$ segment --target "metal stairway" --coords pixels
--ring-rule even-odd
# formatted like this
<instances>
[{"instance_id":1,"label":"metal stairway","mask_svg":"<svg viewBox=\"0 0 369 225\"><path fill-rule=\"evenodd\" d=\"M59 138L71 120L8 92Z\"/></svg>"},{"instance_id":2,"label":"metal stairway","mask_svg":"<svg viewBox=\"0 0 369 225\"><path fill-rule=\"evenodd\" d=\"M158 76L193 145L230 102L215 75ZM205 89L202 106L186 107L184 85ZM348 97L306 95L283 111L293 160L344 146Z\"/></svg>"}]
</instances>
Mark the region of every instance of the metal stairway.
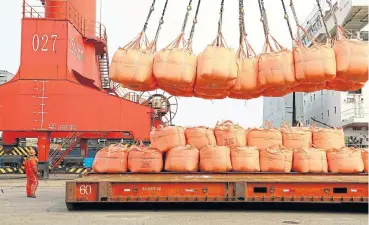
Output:
<instances>
[{"instance_id":1,"label":"metal stairway","mask_svg":"<svg viewBox=\"0 0 369 225\"><path fill-rule=\"evenodd\" d=\"M57 168L67 155L72 151L74 147L76 147L79 142L81 138L82 132L70 132L67 137L63 139L59 147L60 148L54 149L54 150L49 157L50 167L50 169L54 169Z\"/></svg>"},{"instance_id":2,"label":"metal stairway","mask_svg":"<svg viewBox=\"0 0 369 225\"><path fill-rule=\"evenodd\" d=\"M101 85L102 89L106 90L110 92L111 90L111 81L109 77L109 59L108 52L106 51L102 54L97 56L98 58L99 65L99 69L101 81Z\"/></svg>"}]
</instances>

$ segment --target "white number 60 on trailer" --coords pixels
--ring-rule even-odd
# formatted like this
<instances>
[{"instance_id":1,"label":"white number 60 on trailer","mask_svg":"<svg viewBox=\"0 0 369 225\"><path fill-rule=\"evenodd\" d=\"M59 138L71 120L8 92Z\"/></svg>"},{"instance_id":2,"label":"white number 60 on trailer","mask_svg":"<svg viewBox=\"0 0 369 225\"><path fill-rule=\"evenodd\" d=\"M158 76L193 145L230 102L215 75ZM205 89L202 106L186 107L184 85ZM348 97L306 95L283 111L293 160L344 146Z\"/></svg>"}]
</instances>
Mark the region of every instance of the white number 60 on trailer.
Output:
<instances>
[{"instance_id":1,"label":"white number 60 on trailer","mask_svg":"<svg viewBox=\"0 0 369 225\"><path fill-rule=\"evenodd\" d=\"M91 185L81 185L79 189L80 195L90 195L92 191Z\"/></svg>"}]
</instances>

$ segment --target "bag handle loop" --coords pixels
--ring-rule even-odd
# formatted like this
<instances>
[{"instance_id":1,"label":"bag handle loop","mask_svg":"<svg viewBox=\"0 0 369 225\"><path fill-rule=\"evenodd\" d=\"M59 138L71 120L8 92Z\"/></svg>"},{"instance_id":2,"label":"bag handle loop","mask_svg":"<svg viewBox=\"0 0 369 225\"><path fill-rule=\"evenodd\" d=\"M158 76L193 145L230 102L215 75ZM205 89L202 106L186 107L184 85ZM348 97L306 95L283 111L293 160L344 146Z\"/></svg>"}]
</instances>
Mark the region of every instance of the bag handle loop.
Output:
<instances>
[{"instance_id":1,"label":"bag handle loop","mask_svg":"<svg viewBox=\"0 0 369 225\"><path fill-rule=\"evenodd\" d=\"M221 0L220 17L219 16L218 27L218 32L217 37L215 41L216 41L216 46L221 47L225 47L224 44L225 44L225 40L223 39L222 28L223 17L224 5L224 0Z\"/></svg>"},{"instance_id":2,"label":"bag handle loop","mask_svg":"<svg viewBox=\"0 0 369 225\"><path fill-rule=\"evenodd\" d=\"M148 42L147 35L146 37L146 32L148 25L150 19L152 14L155 9L155 6L156 0L153 0L143 28L142 30L136 38L123 47L120 47L120 48L125 50L136 49L136 50L141 49L142 45L142 41L145 46L145 48L148 49L150 45Z\"/></svg>"},{"instance_id":3,"label":"bag handle loop","mask_svg":"<svg viewBox=\"0 0 369 225\"><path fill-rule=\"evenodd\" d=\"M264 3L264 0L259 0L259 7L261 15L261 22L263 23L264 27L264 32L266 40L266 41L263 48L263 53L266 53L268 50L268 46L270 52L280 51L284 49L269 32L268 21L268 20ZM276 48L276 50L272 47L271 42L272 41L273 41Z\"/></svg>"},{"instance_id":4,"label":"bag handle loop","mask_svg":"<svg viewBox=\"0 0 369 225\"><path fill-rule=\"evenodd\" d=\"M240 36L240 46L236 53L238 58L243 58L247 57L247 58L256 56L256 54L254 50L251 46L247 39L247 36L244 19L244 7L243 0L239 0L239 16ZM244 49L245 46L246 52Z\"/></svg>"},{"instance_id":5,"label":"bag handle loop","mask_svg":"<svg viewBox=\"0 0 369 225\"><path fill-rule=\"evenodd\" d=\"M192 1L194 0L190 0L188 5L187 8L187 9L183 23L180 35L171 43L166 47L165 46L164 50L176 48L180 48L179 47L182 42L182 48L183 50L186 46L185 39L184 37L185 31L187 24L188 19L190 12L192 9Z\"/></svg>"}]
</instances>

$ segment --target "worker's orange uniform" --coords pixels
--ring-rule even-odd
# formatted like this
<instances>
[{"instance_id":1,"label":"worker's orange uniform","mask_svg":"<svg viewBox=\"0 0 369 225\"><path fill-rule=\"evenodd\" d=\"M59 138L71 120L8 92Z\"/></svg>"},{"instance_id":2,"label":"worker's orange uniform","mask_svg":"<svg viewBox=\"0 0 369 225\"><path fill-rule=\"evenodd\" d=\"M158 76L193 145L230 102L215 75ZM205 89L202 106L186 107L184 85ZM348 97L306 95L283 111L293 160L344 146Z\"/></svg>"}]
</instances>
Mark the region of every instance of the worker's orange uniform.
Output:
<instances>
[{"instance_id":1,"label":"worker's orange uniform","mask_svg":"<svg viewBox=\"0 0 369 225\"><path fill-rule=\"evenodd\" d=\"M38 186L38 160L35 155L34 150L32 150L31 149L29 158L26 160L25 165L25 170L27 177L27 182L26 187L27 197L31 197L35 198L35 193Z\"/></svg>"}]
</instances>

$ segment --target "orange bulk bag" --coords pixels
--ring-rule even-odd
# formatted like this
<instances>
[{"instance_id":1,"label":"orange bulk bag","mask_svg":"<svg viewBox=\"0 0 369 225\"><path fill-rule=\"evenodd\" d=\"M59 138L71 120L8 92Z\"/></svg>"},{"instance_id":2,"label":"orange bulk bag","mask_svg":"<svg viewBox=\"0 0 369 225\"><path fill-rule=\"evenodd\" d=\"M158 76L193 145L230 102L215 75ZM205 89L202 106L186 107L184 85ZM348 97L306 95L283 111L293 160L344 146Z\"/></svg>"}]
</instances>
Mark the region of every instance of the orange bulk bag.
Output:
<instances>
[{"instance_id":1,"label":"orange bulk bag","mask_svg":"<svg viewBox=\"0 0 369 225\"><path fill-rule=\"evenodd\" d=\"M294 61L292 52L288 50L283 47L268 33L266 40L263 53L259 57L259 67L258 71L260 86L263 88L275 88L281 91L286 88L291 87L298 85L298 84L295 78ZM273 41L276 47L276 49L273 48L270 41Z\"/></svg>"},{"instance_id":2,"label":"orange bulk bag","mask_svg":"<svg viewBox=\"0 0 369 225\"><path fill-rule=\"evenodd\" d=\"M266 128L257 128L249 129L247 132L247 145L255 147L259 149L264 149L274 145L282 145L282 133L277 129L273 128L270 122L266 120L265 125Z\"/></svg>"},{"instance_id":3,"label":"orange bulk bag","mask_svg":"<svg viewBox=\"0 0 369 225\"><path fill-rule=\"evenodd\" d=\"M231 160L233 171L242 172L259 172L260 170L259 155L259 150L255 147L231 147Z\"/></svg>"},{"instance_id":4,"label":"orange bulk bag","mask_svg":"<svg viewBox=\"0 0 369 225\"><path fill-rule=\"evenodd\" d=\"M244 128L238 125L233 124L233 122L228 120L222 123L217 123L217 124L214 130L215 135L217 143L217 145L221 146L238 147L242 147L246 146L246 132Z\"/></svg>"},{"instance_id":5,"label":"orange bulk bag","mask_svg":"<svg viewBox=\"0 0 369 225\"><path fill-rule=\"evenodd\" d=\"M229 94L229 90L221 90L217 92L214 92L214 90L207 88L202 88L196 87L198 88L194 89L194 96L199 98L212 100L213 99L222 99L227 98L227 97Z\"/></svg>"},{"instance_id":6,"label":"orange bulk bag","mask_svg":"<svg viewBox=\"0 0 369 225\"><path fill-rule=\"evenodd\" d=\"M282 135L282 140L283 146L284 146L291 149L308 149L312 147L312 133L310 128L306 127L302 127L302 123L298 123L298 127L291 127L286 124L283 124L281 129Z\"/></svg>"},{"instance_id":7,"label":"orange bulk bag","mask_svg":"<svg viewBox=\"0 0 369 225\"><path fill-rule=\"evenodd\" d=\"M281 172L286 173L291 172L292 167L293 151L290 149L288 149L281 145L275 145L268 148L260 150L260 167L262 172Z\"/></svg>"},{"instance_id":8,"label":"orange bulk bag","mask_svg":"<svg viewBox=\"0 0 369 225\"><path fill-rule=\"evenodd\" d=\"M314 83L306 84L300 83L300 84L294 87L293 86L293 91L296 92L302 92L309 93L321 90L326 89L326 83Z\"/></svg>"},{"instance_id":9,"label":"orange bulk bag","mask_svg":"<svg viewBox=\"0 0 369 225\"><path fill-rule=\"evenodd\" d=\"M128 155L129 149L124 146L121 144L114 144L102 149L97 152L93 162L92 168L94 172L101 173L123 173L127 172L128 168L127 167Z\"/></svg>"},{"instance_id":10,"label":"orange bulk bag","mask_svg":"<svg viewBox=\"0 0 369 225\"><path fill-rule=\"evenodd\" d=\"M229 97L239 99L249 99L261 96L262 89L260 87L258 77L258 58L255 53L253 49L244 35L242 35L241 39L242 41L238 50L236 54L237 56L237 61L238 75L234 86L230 90Z\"/></svg>"},{"instance_id":11,"label":"orange bulk bag","mask_svg":"<svg viewBox=\"0 0 369 225\"><path fill-rule=\"evenodd\" d=\"M368 149L362 149L362 153L360 154L362 154L362 158L364 163L364 172L367 173L368 173Z\"/></svg>"},{"instance_id":12,"label":"orange bulk bag","mask_svg":"<svg viewBox=\"0 0 369 225\"><path fill-rule=\"evenodd\" d=\"M229 98L236 99L241 99L248 100L258 98L262 96L262 93L250 93L246 94L230 92L228 95Z\"/></svg>"},{"instance_id":13,"label":"orange bulk bag","mask_svg":"<svg viewBox=\"0 0 369 225\"><path fill-rule=\"evenodd\" d=\"M305 85L300 87L294 87L298 89L302 87L307 87L307 91L312 91L312 89L308 87L309 85L316 88L319 87L324 90L325 82L336 78L336 63L334 50L328 45L318 44L314 38L301 26L298 25L296 46L293 49L295 72L296 80L301 84ZM313 45L309 47L303 45L300 37L300 28L305 35L310 41ZM305 92L304 90L300 89L300 91ZM319 88L314 91L320 90Z\"/></svg>"},{"instance_id":14,"label":"orange bulk bag","mask_svg":"<svg viewBox=\"0 0 369 225\"><path fill-rule=\"evenodd\" d=\"M364 42L358 39L349 39L347 36L343 27L338 25L336 28L337 33L333 48L335 53L337 66L337 79L342 81L363 82L368 82L368 57L369 47L367 42Z\"/></svg>"},{"instance_id":15,"label":"orange bulk bag","mask_svg":"<svg viewBox=\"0 0 369 225\"><path fill-rule=\"evenodd\" d=\"M267 88L262 91L262 96L267 97L282 97L290 93L292 93L293 89L291 88L275 88L271 87L273 88Z\"/></svg>"},{"instance_id":16,"label":"orange bulk bag","mask_svg":"<svg viewBox=\"0 0 369 225\"><path fill-rule=\"evenodd\" d=\"M195 147L200 150L207 145L216 145L216 139L214 134L214 130L206 127L193 127L191 128L186 128L185 131L186 142L187 144Z\"/></svg>"},{"instance_id":17,"label":"orange bulk bag","mask_svg":"<svg viewBox=\"0 0 369 225\"><path fill-rule=\"evenodd\" d=\"M229 89L235 84L237 76L237 69L236 58L235 54L233 50L227 47L224 39L222 33L219 33L218 36L212 45L208 46L198 57L197 72L197 76L195 84L194 91L195 96L203 98L211 98L212 95L214 99L218 99L228 97Z\"/></svg>"},{"instance_id":18,"label":"orange bulk bag","mask_svg":"<svg viewBox=\"0 0 369 225\"><path fill-rule=\"evenodd\" d=\"M197 172L198 170L199 158L199 151L197 148L190 146L180 146L182 147L177 147L173 148L167 152L166 151L165 169L166 171L175 172Z\"/></svg>"},{"instance_id":19,"label":"orange bulk bag","mask_svg":"<svg viewBox=\"0 0 369 225\"><path fill-rule=\"evenodd\" d=\"M292 170L296 172L305 173L327 173L328 171L328 167L326 151L322 149L308 148L305 149L301 148L303 149L294 150L293 155L293 161Z\"/></svg>"},{"instance_id":20,"label":"orange bulk bag","mask_svg":"<svg viewBox=\"0 0 369 225\"><path fill-rule=\"evenodd\" d=\"M228 147L224 146L214 146L208 145L201 149L200 152L200 171L205 172L227 172L231 170L232 170L232 168L230 156L230 150Z\"/></svg>"},{"instance_id":21,"label":"orange bulk bag","mask_svg":"<svg viewBox=\"0 0 369 225\"><path fill-rule=\"evenodd\" d=\"M186 89L182 88L184 89L179 89L176 87L171 87L168 85L166 85L165 90L169 95L174 96L188 97L192 97L194 96L193 91L193 89L187 89L185 92L184 90ZM160 84L157 85L160 86Z\"/></svg>"},{"instance_id":22,"label":"orange bulk bag","mask_svg":"<svg viewBox=\"0 0 369 225\"><path fill-rule=\"evenodd\" d=\"M162 171L163 167L163 156L162 154L158 149L146 147L142 145L140 146L136 146L132 147L132 148L128 155L128 170L134 173L158 173Z\"/></svg>"},{"instance_id":23,"label":"orange bulk bag","mask_svg":"<svg viewBox=\"0 0 369 225\"><path fill-rule=\"evenodd\" d=\"M151 146L161 151L161 152L165 152L173 148L178 146L182 146L186 145L185 135L184 134L184 129L183 127L175 126L162 126L162 125L157 128L155 128L150 132L150 136Z\"/></svg>"},{"instance_id":24,"label":"orange bulk bag","mask_svg":"<svg viewBox=\"0 0 369 225\"><path fill-rule=\"evenodd\" d=\"M364 82L357 82L347 81L343 81L336 79L335 80L327 82L326 87L327 90L344 91L356 91L364 87L366 83Z\"/></svg>"},{"instance_id":25,"label":"orange bulk bag","mask_svg":"<svg viewBox=\"0 0 369 225\"><path fill-rule=\"evenodd\" d=\"M184 33L181 33L172 43L162 50L156 54L154 58L153 71L155 77L157 81L158 87L170 94L176 94L176 96L180 96L191 97L193 94L193 88L195 81L196 76L197 58L195 54L193 54L191 46L185 46L184 39ZM183 46L180 47L181 42Z\"/></svg>"},{"instance_id":26,"label":"orange bulk bag","mask_svg":"<svg viewBox=\"0 0 369 225\"><path fill-rule=\"evenodd\" d=\"M342 128L335 128L329 129L331 128L319 128L314 125L312 127L313 140L313 144L316 148L321 149L327 150L336 149L340 149L344 147L345 146L344 133Z\"/></svg>"},{"instance_id":27,"label":"orange bulk bag","mask_svg":"<svg viewBox=\"0 0 369 225\"><path fill-rule=\"evenodd\" d=\"M154 48L150 47L145 33L141 32L136 38L124 47L117 50L113 56L109 74L111 80L121 84L124 87L136 91L153 91L156 87L156 83L153 74L152 70L154 54Z\"/></svg>"},{"instance_id":28,"label":"orange bulk bag","mask_svg":"<svg viewBox=\"0 0 369 225\"><path fill-rule=\"evenodd\" d=\"M362 151L359 149L344 147L340 149L328 150L327 153L328 167L330 172L335 173L359 173L363 171L364 169L364 163L362 157Z\"/></svg>"}]
</instances>

